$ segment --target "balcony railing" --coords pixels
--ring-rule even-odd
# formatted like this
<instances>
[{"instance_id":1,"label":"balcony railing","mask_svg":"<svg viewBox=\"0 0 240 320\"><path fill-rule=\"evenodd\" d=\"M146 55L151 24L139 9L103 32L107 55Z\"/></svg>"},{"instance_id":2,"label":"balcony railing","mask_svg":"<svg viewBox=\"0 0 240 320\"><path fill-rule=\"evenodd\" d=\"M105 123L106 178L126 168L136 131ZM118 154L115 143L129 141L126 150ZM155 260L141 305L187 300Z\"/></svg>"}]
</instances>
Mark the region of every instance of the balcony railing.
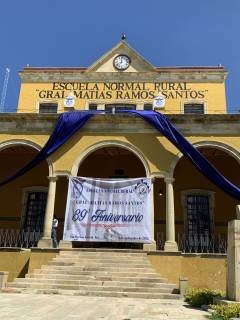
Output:
<instances>
[{"instance_id":1,"label":"balcony railing","mask_svg":"<svg viewBox=\"0 0 240 320\"><path fill-rule=\"evenodd\" d=\"M207 235L200 234L190 235L182 233L178 233L177 240L179 251L186 253L216 253L223 254L227 253L227 236L220 234L215 235L211 234ZM165 237L164 233L159 232L157 235L157 250L164 250Z\"/></svg>"},{"instance_id":2,"label":"balcony railing","mask_svg":"<svg viewBox=\"0 0 240 320\"><path fill-rule=\"evenodd\" d=\"M37 244L42 235L43 234L39 231L32 231L16 229L0 229L0 247L9 247L28 248L37 246Z\"/></svg>"}]
</instances>

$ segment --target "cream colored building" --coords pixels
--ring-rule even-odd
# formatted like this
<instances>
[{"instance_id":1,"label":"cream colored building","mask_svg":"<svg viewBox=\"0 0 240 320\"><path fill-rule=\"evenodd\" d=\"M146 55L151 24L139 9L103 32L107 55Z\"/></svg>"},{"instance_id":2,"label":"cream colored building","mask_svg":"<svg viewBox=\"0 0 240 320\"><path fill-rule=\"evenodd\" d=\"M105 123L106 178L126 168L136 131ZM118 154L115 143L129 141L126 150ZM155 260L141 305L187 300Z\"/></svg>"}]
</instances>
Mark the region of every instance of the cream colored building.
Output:
<instances>
[{"instance_id":1,"label":"cream colored building","mask_svg":"<svg viewBox=\"0 0 240 320\"><path fill-rule=\"evenodd\" d=\"M214 166L233 183L240 187L239 169L240 159L240 114L228 115L226 107L225 80L228 72L222 66L210 67L154 67L124 41L122 41L88 68L49 68L26 67L20 72L21 84L17 114L0 114L0 146L1 180L21 167L34 157L47 141L57 121L58 113L74 110L105 110L107 114L99 114L93 118L78 132L49 158L23 176L0 188L1 207L0 212L1 229L0 246L6 244L11 233L13 239L18 229L24 231L27 237L31 231L32 240L27 241L26 246L37 245L41 247L51 247L51 226L53 214L57 215L60 221L58 237L62 239L67 192L68 176L74 175L103 178L120 177L151 177L153 184L152 232L156 243L144 248L171 251L182 251L225 252L226 246L227 222L235 217L237 201L226 194L200 174L190 162L163 136L143 120L133 115L125 115L117 112L125 109L148 110L154 109L165 114L169 119L192 144L197 147ZM79 246L88 244L72 243L67 245Z\"/></svg>"}]
</instances>

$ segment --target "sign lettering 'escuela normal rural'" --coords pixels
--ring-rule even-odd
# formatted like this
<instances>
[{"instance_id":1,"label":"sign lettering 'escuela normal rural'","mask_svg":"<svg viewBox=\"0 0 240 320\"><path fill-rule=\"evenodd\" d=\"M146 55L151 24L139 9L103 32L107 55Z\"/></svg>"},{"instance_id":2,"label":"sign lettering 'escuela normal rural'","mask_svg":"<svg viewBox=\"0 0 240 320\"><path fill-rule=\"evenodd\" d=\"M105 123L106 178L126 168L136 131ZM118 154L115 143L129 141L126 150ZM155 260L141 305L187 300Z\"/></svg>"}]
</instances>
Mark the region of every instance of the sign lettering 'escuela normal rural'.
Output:
<instances>
[{"instance_id":1,"label":"sign lettering 'escuela normal rural'","mask_svg":"<svg viewBox=\"0 0 240 320\"><path fill-rule=\"evenodd\" d=\"M141 100L153 100L160 92L165 99L176 99L180 98L185 99L203 99L208 91L209 90L202 90L192 89L190 85L185 82L180 82L176 83L172 82L158 82L154 83L136 82L105 82L101 83L89 82L53 82L51 88L46 90L36 90L39 98L44 99L48 98L53 99L63 99L67 97L70 91L77 99L87 99L94 100L98 99L103 100L107 99L126 100L138 99Z\"/></svg>"}]
</instances>

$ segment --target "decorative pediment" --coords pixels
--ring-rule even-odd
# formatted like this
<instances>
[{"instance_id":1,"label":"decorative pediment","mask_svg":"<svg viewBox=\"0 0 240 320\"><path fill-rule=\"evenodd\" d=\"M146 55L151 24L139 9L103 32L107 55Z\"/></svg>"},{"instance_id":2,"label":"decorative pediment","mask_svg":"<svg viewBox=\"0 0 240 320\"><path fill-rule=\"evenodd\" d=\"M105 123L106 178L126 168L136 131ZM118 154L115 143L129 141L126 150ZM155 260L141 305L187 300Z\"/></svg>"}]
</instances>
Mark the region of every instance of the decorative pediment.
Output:
<instances>
[{"instance_id":1,"label":"decorative pediment","mask_svg":"<svg viewBox=\"0 0 240 320\"><path fill-rule=\"evenodd\" d=\"M109 51L94 63L86 70L86 73L95 72L136 72L154 72L155 68L137 52L128 45L125 40L121 40L118 44Z\"/></svg>"}]
</instances>

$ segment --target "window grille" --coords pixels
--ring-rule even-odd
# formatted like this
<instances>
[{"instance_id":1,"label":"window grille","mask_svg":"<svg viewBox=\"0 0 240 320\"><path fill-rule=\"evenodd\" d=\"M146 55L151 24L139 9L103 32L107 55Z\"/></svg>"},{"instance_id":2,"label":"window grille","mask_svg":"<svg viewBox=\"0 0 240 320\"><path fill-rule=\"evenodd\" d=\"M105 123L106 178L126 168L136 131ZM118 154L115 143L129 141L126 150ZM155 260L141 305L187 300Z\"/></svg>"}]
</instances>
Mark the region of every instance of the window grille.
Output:
<instances>
[{"instance_id":1,"label":"window grille","mask_svg":"<svg viewBox=\"0 0 240 320\"><path fill-rule=\"evenodd\" d=\"M153 110L153 105L151 104L144 104L144 110Z\"/></svg>"},{"instance_id":2,"label":"window grille","mask_svg":"<svg viewBox=\"0 0 240 320\"><path fill-rule=\"evenodd\" d=\"M204 114L204 104L200 103L186 103L188 104L184 104L184 114Z\"/></svg>"},{"instance_id":3,"label":"window grille","mask_svg":"<svg viewBox=\"0 0 240 320\"><path fill-rule=\"evenodd\" d=\"M97 110L97 104L89 104L89 110L93 110L91 111L96 110Z\"/></svg>"},{"instance_id":4,"label":"window grille","mask_svg":"<svg viewBox=\"0 0 240 320\"><path fill-rule=\"evenodd\" d=\"M39 113L49 114L50 113L57 113L58 109L58 104L56 103L40 103L39 106Z\"/></svg>"},{"instance_id":5,"label":"window grille","mask_svg":"<svg viewBox=\"0 0 240 320\"><path fill-rule=\"evenodd\" d=\"M47 192L29 192L27 195L27 199L25 215L23 218L23 230L30 231L38 231L42 232L43 230L45 212L47 197Z\"/></svg>"},{"instance_id":6,"label":"window grille","mask_svg":"<svg viewBox=\"0 0 240 320\"><path fill-rule=\"evenodd\" d=\"M188 235L206 235L211 234L210 212L209 211L209 197L205 195L187 195L186 197L187 219L186 223L187 223L187 230Z\"/></svg>"}]
</instances>

